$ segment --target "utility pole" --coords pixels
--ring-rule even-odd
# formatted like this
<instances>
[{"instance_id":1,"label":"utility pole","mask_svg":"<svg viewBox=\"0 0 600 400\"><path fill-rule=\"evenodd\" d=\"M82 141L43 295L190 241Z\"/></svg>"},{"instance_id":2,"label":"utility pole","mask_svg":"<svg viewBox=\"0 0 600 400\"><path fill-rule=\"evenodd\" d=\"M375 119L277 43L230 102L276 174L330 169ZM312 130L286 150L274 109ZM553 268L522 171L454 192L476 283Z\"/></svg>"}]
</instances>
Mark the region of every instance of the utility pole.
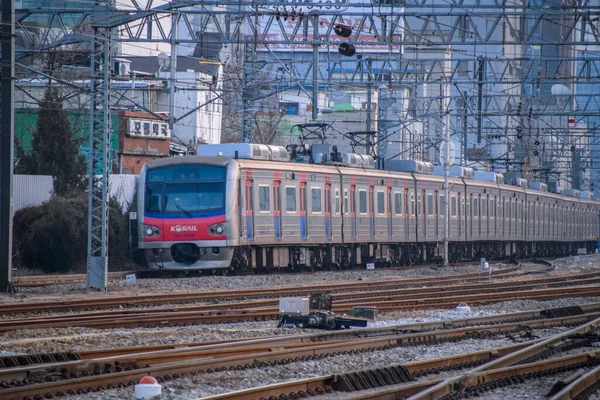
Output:
<instances>
[{"instance_id":1,"label":"utility pole","mask_svg":"<svg viewBox=\"0 0 600 400\"><path fill-rule=\"evenodd\" d=\"M366 131L369 132L371 131L371 113L372 109L371 105L372 101L372 78L371 74L372 64L372 60L368 58L367 63L367 96L366 119ZM366 151L367 155L371 155L373 142L372 140L372 136L367 136Z\"/></svg>"},{"instance_id":2,"label":"utility pole","mask_svg":"<svg viewBox=\"0 0 600 400\"><path fill-rule=\"evenodd\" d=\"M0 100L0 222L0 292L14 292L14 287L11 279L12 257L12 189L13 167L14 133L14 107L13 103L14 91L14 72L15 50L14 46L15 28L15 11L14 0L2 0L2 26L0 30L1 51L0 84L1 89Z\"/></svg>"},{"instance_id":3,"label":"utility pole","mask_svg":"<svg viewBox=\"0 0 600 400\"><path fill-rule=\"evenodd\" d=\"M253 143L253 133L254 113L252 108L254 103L253 99L257 93L250 89L250 84L254 85L253 79L254 77L254 59L256 55L256 43L257 37L253 36L252 38L244 38L244 56L243 63L244 67L243 71L242 92L242 118L241 141L243 143ZM255 27L257 24L257 16L255 16ZM240 34L244 34L243 30Z\"/></svg>"},{"instance_id":4,"label":"utility pole","mask_svg":"<svg viewBox=\"0 0 600 400\"><path fill-rule=\"evenodd\" d=\"M449 265L448 258L449 250L448 252L449 240L449 179L450 159L450 144L449 129L446 125L444 128L444 142L445 146L443 158L444 178L444 227L443 231L444 241L444 252L443 265L447 267Z\"/></svg>"},{"instance_id":5,"label":"utility pole","mask_svg":"<svg viewBox=\"0 0 600 400\"><path fill-rule=\"evenodd\" d=\"M313 49L312 84L312 120L317 120L318 116L318 89L319 81L318 83L319 61L319 47L320 43L319 26L319 15L315 14L313 17Z\"/></svg>"},{"instance_id":6,"label":"utility pole","mask_svg":"<svg viewBox=\"0 0 600 400\"><path fill-rule=\"evenodd\" d=\"M477 140L477 144L481 143L482 137L482 119L483 93L483 89L485 70L485 60L482 56L478 57L477 78L478 85L477 92Z\"/></svg>"},{"instance_id":7,"label":"utility pole","mask_svg":"<svg viewBox=\"0 0 600 400\"><path fill-rule=\"evenodd\" d=\"M171 41L170 45L171 49L170 60L170 76L169 83L170 81L169 92L169 118L168 122L169 126L169 129L174 130L175 114L175 90L177 65L177 41L176 43L178 29L177 31L178 18L179 14L173 12L172 16Z\"/></svg>"},{"instance_id":8,"label":"utility pole","mask_svg":"<svg viewBox=\"0 0 600 400\"><path fill-rule=\"evenodd\" d=\"M103 291L107 290L108 260L108 226L109 216L108 197L111 120L110 107L110 75L112 31L110 27L94 27L91 39L90 64L90 119L89 158L88 237L87 279L87 287ZM95 21L102 21L105 16L102 11L94 11ZM102 10L102 5L99 1L96 6L98 10Z\"/></svg>"}]
</instances>

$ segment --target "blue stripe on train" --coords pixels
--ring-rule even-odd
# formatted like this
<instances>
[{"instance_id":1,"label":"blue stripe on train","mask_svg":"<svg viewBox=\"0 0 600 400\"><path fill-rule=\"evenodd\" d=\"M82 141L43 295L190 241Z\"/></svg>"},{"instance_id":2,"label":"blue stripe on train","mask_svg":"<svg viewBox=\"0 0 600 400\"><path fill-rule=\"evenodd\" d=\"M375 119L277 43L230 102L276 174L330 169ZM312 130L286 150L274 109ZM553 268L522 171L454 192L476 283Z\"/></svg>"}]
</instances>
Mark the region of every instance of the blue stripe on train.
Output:
<instances>
[{"instance_id":1,"label":"blue stripe on train","mask_svg":"<svg viewBox=\"0 0 600 400\"><path fill-rule=\"evenodd\" d=\"M329 240L331 238L330 231L331 227L330 226L330 222L329 217L325 217L325 228L326 238Z\"/></svg>"},{"instance_id":2,"label":"blue stripe on train","mask_svg":"<svg viewBox=\"0 0 600 400\"><path fill-rule=\"evenodd\" d=\"M306 222L306 216L300 216L301 233L301 237L304 239L306 239L307 235Z\"/></svg>"},{"instance_id":3,"label":"blue stripe on train","mask_svg":"<svg viewBox=\"0 0 600 400\"><path fill-rule=\"evenodd\" d=\"M275 230L275 236L277 239L281 239L280 220L280 216L274 216Z\"/></svg>"},{"instance_id":4,"label":"blue stripe on train","mask_svg":"<svg viewBox=\"0 0 600 400\"><path fill-rule=\"evenodd\" d=\"M252 239L253 237L253 236L252 215L247 215L246 218L247 236L248 239Z\"/></svg>"}]
</instances>

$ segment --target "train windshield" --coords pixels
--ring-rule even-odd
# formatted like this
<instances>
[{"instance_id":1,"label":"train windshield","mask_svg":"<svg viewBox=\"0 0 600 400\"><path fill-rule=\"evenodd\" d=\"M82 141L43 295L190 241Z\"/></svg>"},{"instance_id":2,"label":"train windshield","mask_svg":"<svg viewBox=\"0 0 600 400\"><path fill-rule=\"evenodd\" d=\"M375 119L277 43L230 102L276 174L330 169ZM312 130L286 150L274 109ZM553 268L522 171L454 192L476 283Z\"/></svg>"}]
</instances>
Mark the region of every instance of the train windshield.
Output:
<instances>
[{"instance_id":1,"label":"train windshield","mask_svg":"<svg viewBox=\"0 0 600 400\"><path fill-rule=\"evenodd\" d=\"M226 171L225 167L198 165L180 165L152 169L148 171L146 178L146 211L156 213L185 215L189 217L199 217L200 214L225 212L225 183Z\"/></svg>"}]
</instances>

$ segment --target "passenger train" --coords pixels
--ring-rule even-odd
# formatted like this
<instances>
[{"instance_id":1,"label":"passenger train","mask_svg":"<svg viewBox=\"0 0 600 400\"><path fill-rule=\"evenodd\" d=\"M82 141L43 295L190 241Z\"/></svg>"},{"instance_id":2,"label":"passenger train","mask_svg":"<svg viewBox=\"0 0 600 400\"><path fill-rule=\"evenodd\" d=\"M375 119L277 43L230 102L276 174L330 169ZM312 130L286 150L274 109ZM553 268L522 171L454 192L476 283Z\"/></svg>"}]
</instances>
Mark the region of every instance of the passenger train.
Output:
<instances>
[{"instance_id":1,"label":"passenger train","mask_svg":"<svg viewBox=\"0 0 600 400\"><path fill-rule=\"evenodd\" d=\"M339 154L327 145L315 145L302 153L293 151L293 163L286 148L253 144L200 145L196 155L152 160L143 167L138 184L138 241L149 267L170 270L200 270L239 271L247 269L304 268L340 268L368 263L406 265L438 260L443 253L444 199L444 178L428 163L409 161L389 163L391 170L375 170L372 157L356 154ZM570 190L563 194L549 192L542 183L518 180L511 185L505 184L502 174L490 172L475 172L467 168L453 166L448 207L449 231L449 261L479 258L500 259L508 257L557 256L595 251L598 239L600 204L590 193Z\"/></svg>"}]
</instances>

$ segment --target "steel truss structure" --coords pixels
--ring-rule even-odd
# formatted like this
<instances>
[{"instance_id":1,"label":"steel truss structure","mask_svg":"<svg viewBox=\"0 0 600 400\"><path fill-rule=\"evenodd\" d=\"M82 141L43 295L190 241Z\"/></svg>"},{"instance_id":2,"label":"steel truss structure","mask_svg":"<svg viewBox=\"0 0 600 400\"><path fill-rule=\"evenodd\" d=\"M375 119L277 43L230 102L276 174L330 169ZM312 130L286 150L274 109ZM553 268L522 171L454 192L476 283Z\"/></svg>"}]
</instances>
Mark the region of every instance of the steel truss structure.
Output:
<instances>
[{"instance_id":1,"label":"steel truss structure","mask_svg":"<svg viewBox=\"0 0 600 400\"><path fill-rule=\"evenodd\" d=\"M295 87L312 87L313 119L318 120L318 90L366 88L399 90L394 102L403 104L396 125L410 131L409 121L422 121L428 135L417 151L423 154L438 148L446 129L462 145L464 162L469 162L470 149L494 148L497 153L474 161L484 164L499 164L510 170L509 160L516 158L516 166L531 165L530 170L553 168L572 169L573 165L595 168L594 161L600 163L598 127L600 123L600 33L598 27L600 0L523 0L512 2L501 0L384 0L380 2L242 1L203 1L177 0L154 7L154 0L132 0L130 8L105 5L95 10L67 7L17 11L16 27L33 45L19 50L17 58L84 40L92 42L90 126L90 205L89 270L89 285L106 288L107 191L111 43L198 43L241 48L245 65L242 93L244 118L243 139L252 142L252 114L260 94L250 89L252 80L259 76L272 77L271 86L275 92ZM336 51L341 40L334 31L335 24L350 24L353 33L344 41L356 46L358 56L343 58ZM379 128L378 153L391 147L385 140L392 134ZM285 80L267 69L277 63L284 64ZM31 28L33 19L40 34L33 35ZM582 85L598 89L579 92ZM192 23L192 16L202 21L199 26ZM214 33L210 38L202 36L204 32ZM393 103L387 97L385 110ZM288 54L284 63L280 54ZM571 156L576 150L580 158Z\"/></svg>"}]
</instances>

